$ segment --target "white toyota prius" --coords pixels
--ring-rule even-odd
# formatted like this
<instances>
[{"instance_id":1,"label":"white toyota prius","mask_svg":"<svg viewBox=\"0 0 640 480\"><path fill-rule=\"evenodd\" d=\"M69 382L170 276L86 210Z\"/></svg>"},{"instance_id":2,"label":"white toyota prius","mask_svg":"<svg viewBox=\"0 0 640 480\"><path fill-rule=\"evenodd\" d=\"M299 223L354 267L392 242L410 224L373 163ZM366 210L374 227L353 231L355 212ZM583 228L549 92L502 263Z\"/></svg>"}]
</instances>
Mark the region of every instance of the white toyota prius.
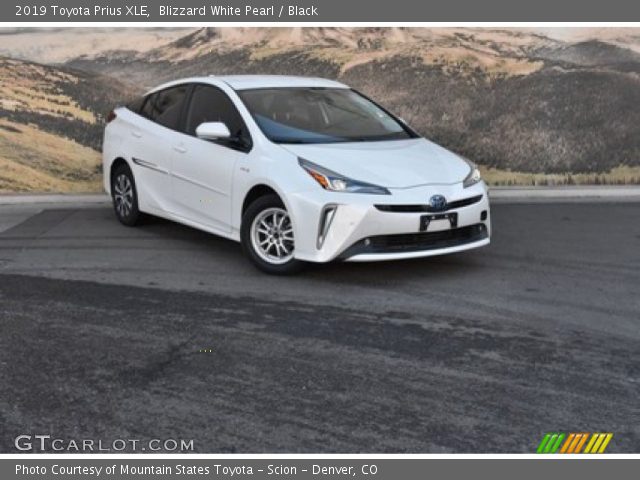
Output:
<instances>
[{"instance_id":1,"label":"white toyota prius","mask_svg":"<svg viewBox=\"0 0 640 480\"><path fill-rule=\"evenodd\" d=\"M396 260L452 253L488 245L491 231L487 189L475 164L423 138L399 118L348 86L331 80L303 77L246 75L189 78L161 85L127 106L115 108L108 117L103 146L104 189L112 196L116 217L125 225L135 225L143 213L156 215L241 242L246 254L257 267L269 273L280 274L295 272L304 262Z\"/></svg>"}]
</instances>

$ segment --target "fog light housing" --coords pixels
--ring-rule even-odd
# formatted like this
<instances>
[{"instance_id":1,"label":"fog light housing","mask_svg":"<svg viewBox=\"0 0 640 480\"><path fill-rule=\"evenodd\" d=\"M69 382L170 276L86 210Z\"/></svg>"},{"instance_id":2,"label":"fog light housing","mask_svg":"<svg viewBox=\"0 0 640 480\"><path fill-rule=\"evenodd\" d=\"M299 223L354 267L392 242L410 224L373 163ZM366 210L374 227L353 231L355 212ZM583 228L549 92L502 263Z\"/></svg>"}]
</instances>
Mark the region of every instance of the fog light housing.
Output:
<instances>
[{"instance_id":1,"label":"fog light housing","mask_svg":"<svg viewBox=\"0 0 640 480\"><path fill-rule=\"evenodd\" d=\"M325 206L322 211L320 217L317 240L317 249L320 250L325 242L326 236L328 232L336 213L337 209L337 205L331 204Z\"/></svg>"}]
</instances>

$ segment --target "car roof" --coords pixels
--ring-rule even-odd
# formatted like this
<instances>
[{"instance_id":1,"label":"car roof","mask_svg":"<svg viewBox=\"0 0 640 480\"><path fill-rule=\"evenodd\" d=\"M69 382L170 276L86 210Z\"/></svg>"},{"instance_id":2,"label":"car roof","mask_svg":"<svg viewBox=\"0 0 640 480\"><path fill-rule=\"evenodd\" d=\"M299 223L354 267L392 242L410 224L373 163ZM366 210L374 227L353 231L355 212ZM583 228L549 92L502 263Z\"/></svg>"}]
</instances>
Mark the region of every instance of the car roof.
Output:
<instances>
[{"instance_id":1,"label":"car roof","mask_svg":"<svg viewBox=\"0 0 640 480\"><path fill-rule=\"evenodd\" d=\"M216 86L220 81L225 83L235 90L255 89L266 88L300 88L304 87L315 88L349 88L348 86L339 82L327 79L314 77L276 75L222 75L218 76L210 75L212 76L184 78L160 85L150 90L148 93L154 92L168 87L185 83L209 83Z\"/></svg>"},{"instance_id":2,"label":"car roof","mask_svg":"<svg viewBox=\"0 0 640 480\"><path fill-rule=\"evenodd\" d=\"M339 82L327 79L314 77L276 75L227 75L215 77L225 82L236 90L263 88L301 87L349 88L347 86Z\"/></svg>"}]
</instances>

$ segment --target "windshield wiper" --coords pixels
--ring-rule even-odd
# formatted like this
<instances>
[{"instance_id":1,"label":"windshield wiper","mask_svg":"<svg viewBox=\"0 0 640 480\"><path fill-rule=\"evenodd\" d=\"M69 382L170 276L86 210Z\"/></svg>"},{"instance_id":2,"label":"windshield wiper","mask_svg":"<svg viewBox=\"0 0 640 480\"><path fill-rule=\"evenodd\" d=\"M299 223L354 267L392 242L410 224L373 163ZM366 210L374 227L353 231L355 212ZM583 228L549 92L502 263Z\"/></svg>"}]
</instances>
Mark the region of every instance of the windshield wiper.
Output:
<instances>
[{"instance_id":1,"label":"windshield wiper","mask_svg":"<svg viewBox=\"0 0 640 480\"><path fill-rule=\"evenodd\" d=\"M304 144L319 143L312 140L293 139L276 138L271 140L276 143L293 144Z\"/></svg>"},{"instance_id":2,"label":"windshield wiper","mask_svg":"<svg viewBox=\"0 0 640 480\"><path fill-rule=\"evenodd\" d=\"M350 141L345 139L329 139L325 140L319 139L310 139L306 140L300 139L272 139L273 142L283 144L323 144L340 143L344 143Z\"/></svg>"}]
</instances>

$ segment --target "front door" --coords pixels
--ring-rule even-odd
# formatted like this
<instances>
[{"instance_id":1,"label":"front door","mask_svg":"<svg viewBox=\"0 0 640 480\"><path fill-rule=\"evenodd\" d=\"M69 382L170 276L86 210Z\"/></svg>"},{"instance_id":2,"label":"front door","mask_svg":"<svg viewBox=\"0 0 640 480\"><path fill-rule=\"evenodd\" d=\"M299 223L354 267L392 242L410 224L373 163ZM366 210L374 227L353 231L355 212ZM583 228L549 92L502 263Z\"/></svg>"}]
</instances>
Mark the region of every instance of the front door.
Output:
<instances>
[{"instance_id":1,"label":"front door","mask_svg":"<svg viewBox=\"0 0 640 480\"><path fill-rule=\"evenodd\" d=\"M195 84L186 112L184 130L173 146L174 154L172 158L171 176L174 213L186 219L227 232L231 232L231 207L233 183L233 176L238 162L245 157L250 146L250 137L241 116L227 94L218 88L210 85ZM195 134L197 126L205 122L223 122L231 132L232 138L214 141L197 138Z\"/></svg>"}]
</instances>

